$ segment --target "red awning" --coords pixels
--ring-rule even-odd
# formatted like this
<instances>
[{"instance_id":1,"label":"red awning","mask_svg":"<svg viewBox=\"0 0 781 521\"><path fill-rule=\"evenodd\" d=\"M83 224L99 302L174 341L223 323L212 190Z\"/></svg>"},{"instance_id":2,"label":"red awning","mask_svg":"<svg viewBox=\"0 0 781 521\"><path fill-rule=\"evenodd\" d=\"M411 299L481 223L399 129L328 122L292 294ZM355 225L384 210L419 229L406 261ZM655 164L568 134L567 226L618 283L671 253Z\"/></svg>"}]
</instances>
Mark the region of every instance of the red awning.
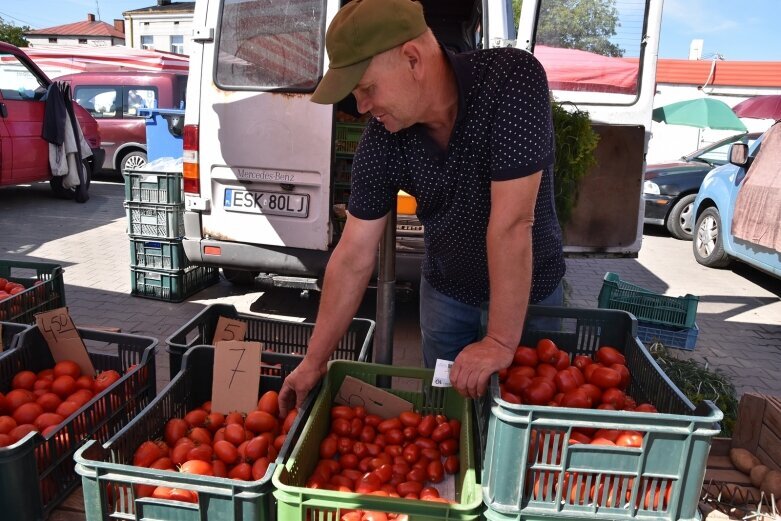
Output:
<instances>
[{"instance_id":1,"label":"red awning","mask_svg":"<svg viewBox=\"0 0 781 521\"><path fill-rule=\"evenodd\" d=\"M188 73L189 57L182 55L165 52L131 48L120 46L92 47L84 46L37 46L22 49L46 74L52 77L81 72L94 71L128 71L169 72Z\"/></svg>"},{"instance_id":2,"label":"red awning","mask_svg":"<svg viewBox=\"0 0 781 521\"><path fill-rule=\"evenodd\" d=\"M559 48L537 45L534 51L535 56L540 60L547 73L550 89L559 90L635 94L637 90L638 60L608 57L581 50Z\"/></svg>"}]
</instances>

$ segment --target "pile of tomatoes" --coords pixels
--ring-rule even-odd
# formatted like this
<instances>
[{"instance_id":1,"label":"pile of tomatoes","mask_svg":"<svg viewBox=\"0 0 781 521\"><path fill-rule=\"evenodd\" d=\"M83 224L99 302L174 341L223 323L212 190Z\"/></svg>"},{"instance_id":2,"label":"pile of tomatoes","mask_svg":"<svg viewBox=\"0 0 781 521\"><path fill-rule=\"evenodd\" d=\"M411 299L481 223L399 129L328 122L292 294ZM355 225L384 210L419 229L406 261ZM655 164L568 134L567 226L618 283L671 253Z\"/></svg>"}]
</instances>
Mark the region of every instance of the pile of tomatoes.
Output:
<instances>
[{"instance_id":1,"label":"pile of tomatoes","mask_svg":"<svg viewBox=\"0 0 781 521\"><path fill-rule=\"evenodd\" d=\"M14 375L11 385L12 389L4 395L0 392L0 447L5 447L15 443L31 432L36 431L47 437L59 428L63 421L100 393L120 379L120 374L113 370L103 371L95 377L82 374L79 366L75 361L66 360L56 363L53 368L42 370L37 373L27 370L20 371Z\"/></svg>"},{"instance_id":2,"label":"pile of tomatoes","mask_svg":"<svg viewBox=\"0 0 781 521\"><path fill-rule=\"evenodd\" d=\"M460 469L459 451L460 421L440 415L422 415L412 411L403 412L397 417L386 419L368 413L364 407L337 405L330 410L331 419L330 432L322 441L319 448L320 459L305 486L311 488L450 503L447 499L441 497L436 488L427 485L441 483L447 474L457 474ZM344 511L343 521L401 519L395 515L378 512Z\"/></svg>"},{"instance_id":3,"label":"pile of tomatoes","mask_svg":"<svg viewBox=\"0 0 781 521\"><path fill-rule=\"evenodd\" d=\"M615 348L607 346L600 347L592 358L584 355L577 355L571 361L568 353L558 348L554 342L548 339L540 339L535 348L524 346L517 347L511 366L499 372L501 398L508 403L613 410L624 410L640 412L657 412L653 405L646 403L638 405L633 398L626 394L631 378L624 355Z\"/></svg>"},{"instance_id":4,"label":"pile of tomatoes","mask_svg":"<svg viewBox=\"0 0 781 521\"><path fill-rule=\"evenodd\" d=\"M0 311L0 320L8 319L21 314L23 310L21 303L14 303L11 299L28 289L22 284L10 281L4 278L0 277L0 303L6 301ZM39 287L35 291L31 293L32 298L43 300L45 297L45 289L44 282L40 280L36 280L31 287Z\"/></svg>"},{"instance_id":5,"label":"pile of tomatoes","mask_svg":"<svg viewBox=\"0 0 781 521\"><path fill-rule=\"evenodd\" d=\"M294 408L284 419L279 417L278 394L272 390L261 395L256 409L245 415L237 412L232 412L226 415L212 410L210 400L190 411L182 418L171 418L165 425L162 439L143 442L135 451L132 464L136 466L247 481L255 481L263 478L269 465L275 460L298 413ZM197 492L185 489L146 485L136 485L136 497L151 497L196 503L198 499Z\"/></svg>"}]
</instances>

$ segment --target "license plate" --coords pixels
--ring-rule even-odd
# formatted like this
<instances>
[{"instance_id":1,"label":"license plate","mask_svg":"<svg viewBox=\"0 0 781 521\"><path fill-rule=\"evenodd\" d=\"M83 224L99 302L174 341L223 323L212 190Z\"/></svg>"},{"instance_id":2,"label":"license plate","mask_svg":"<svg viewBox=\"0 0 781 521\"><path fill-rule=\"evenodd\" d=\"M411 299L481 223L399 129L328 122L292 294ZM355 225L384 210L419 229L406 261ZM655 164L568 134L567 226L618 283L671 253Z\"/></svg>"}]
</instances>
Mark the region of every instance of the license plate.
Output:
<instances>
[{"instance_id":1,"label":"license plate","mask_svg":"<svg viewBox=\"0 0 781 521\"><path fill-rule=\"evenodd\" d=\"M223 201L225 210L229 211L270 215L280 215L303 218L308 217L309 195L264 191L255 191L238 188L225 188Z\"/></svg>"}]
</instances>

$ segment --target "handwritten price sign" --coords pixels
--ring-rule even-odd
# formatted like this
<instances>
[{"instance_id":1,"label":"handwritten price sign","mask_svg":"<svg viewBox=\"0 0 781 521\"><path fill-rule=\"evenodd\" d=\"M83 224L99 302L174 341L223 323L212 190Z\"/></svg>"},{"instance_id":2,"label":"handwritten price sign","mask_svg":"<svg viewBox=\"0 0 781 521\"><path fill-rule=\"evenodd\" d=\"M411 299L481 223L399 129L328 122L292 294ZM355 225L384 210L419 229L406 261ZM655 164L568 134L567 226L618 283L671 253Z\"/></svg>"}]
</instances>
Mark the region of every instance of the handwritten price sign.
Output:
<instances>
[{"instance_id":1,"label":"handwritten price sign","mask_svg":"<svg viewBox=\"0 0 781 521\"><path fill-rule=\"evenodd\" d=\"M245 338L247 330L247 324L244 322L222 316L220 316L217 323L212 341L212 345L222 341L241 341Z\"/></svg>"},{"instance_id":2,"label":"handwritten price sign","mask_svg":"<svg viewBox=\"0 0 781 521\"><path fill-rule=\"evenodd\" d=\"M215 342L215 352L213 372L212 399L212 409L216 412L229 413L235 411L247 413L257 408L260 377L259 366L261 354L261 344L257 342L229 341Z\"/></svg>"},{"instance_id":3,"label":"handwritten price sign","mask_svg":"<svg viewBox=\"0 0 781 521\"><path fill-rule=\"evenodd\" d=\"M55 362L66 360L71 360L77 363L85 375L95 375L95 370L84 343L70 317L66 307L56 309L35 315L37 326L48 346Z\"/></svg>"}]
</instances>

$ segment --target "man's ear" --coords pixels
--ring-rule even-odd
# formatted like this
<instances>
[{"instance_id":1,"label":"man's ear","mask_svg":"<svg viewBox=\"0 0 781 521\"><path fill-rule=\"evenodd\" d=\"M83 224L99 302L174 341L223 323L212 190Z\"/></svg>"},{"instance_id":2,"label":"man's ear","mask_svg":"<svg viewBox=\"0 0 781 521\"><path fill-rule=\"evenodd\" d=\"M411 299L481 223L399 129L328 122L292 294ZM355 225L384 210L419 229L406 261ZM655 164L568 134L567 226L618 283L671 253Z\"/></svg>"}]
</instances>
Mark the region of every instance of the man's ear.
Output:
<instances>
[{"instance_id":1,"label":"man's ear","mask_svg":"<svg viewBox=\"0 0 781 521\"><path fill-rule=\"evenodd\" d=\"M405 65L412 73L415 77L419 77L422 72L424 66L422 49L418 43L414 41L409 41L401 45L401 57Z\"/></svg>"}]
</instances>

